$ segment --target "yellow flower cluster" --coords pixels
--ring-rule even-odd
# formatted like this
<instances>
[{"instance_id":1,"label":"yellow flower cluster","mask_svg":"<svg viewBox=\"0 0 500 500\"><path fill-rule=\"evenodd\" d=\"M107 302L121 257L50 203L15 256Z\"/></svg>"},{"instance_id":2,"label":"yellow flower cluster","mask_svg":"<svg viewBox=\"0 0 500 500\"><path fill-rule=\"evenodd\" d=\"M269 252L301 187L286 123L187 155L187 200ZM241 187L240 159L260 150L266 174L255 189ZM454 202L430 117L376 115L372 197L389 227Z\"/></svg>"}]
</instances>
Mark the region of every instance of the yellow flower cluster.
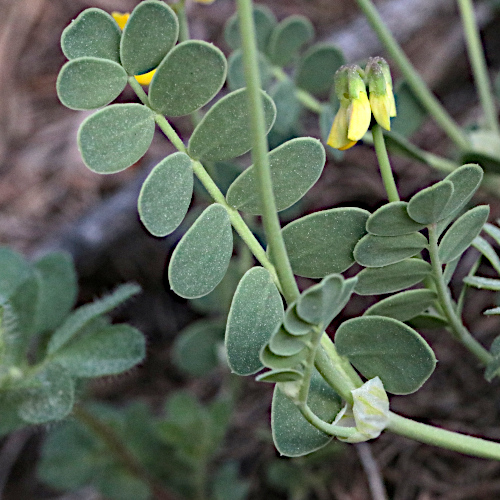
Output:
<instances>
[{"instance_id":1,"label":"yellow flower cluster","mask_svg":"<svg viewBox=\"0 0 500 500\"><path fill-rule=\"evenodd\" d=\"M364 71L357 65L342 66L335 75L335 91L340 102L340 107L335 117L327 142L331 147L341 150L345 150L355 145L357 141L361 139L368 130L371 120L372 112L377 124L390 131L390 118L396 116L396 109L392 85L392 80L387 62L381 58L371 58ZM369 92L369 98L367 94L367 84Z\"/></svg>"}]
</instances>

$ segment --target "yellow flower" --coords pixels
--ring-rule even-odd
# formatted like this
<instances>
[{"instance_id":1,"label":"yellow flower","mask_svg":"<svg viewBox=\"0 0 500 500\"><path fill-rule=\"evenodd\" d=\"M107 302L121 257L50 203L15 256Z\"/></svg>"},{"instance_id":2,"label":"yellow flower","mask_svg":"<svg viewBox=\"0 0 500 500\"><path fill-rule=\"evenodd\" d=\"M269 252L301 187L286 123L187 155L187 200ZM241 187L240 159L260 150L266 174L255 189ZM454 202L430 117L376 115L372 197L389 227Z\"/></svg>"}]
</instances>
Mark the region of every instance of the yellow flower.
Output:
<instances>
[{"instance_id":1,"label":"yellow flower","mask_svg":"<svg viewBox=\"0 0 500 500\"><path fill-rule=\"evenodd\" d=\"M127 13L112 12L112 16L117 23L121 30L123 30L131 14ZM153 70L145 74L135 76L136 80L142 85L146 86L149 85L156 70Z\"/></svg>"},{"instance_id":2,"label":"yellow flower","mask_svg":"<svg viewBox=\"0 0 500 500\"><path fill-rule=\"evenodd\" d=\"M345 98L342 99L340 108L334 120L327 142L331 147L341 150L345 150L355 145L357 141L361 139L367 131L370 124L371 116L370 104L366 92L360 91L358 97L350 100Z\"/></svg>"},{"instance_id":3,"label":"yellow flower","mask_svg":"<svg viewBox=\"0 0 500 500\"><path fill-rule=\"evenodd\" d=\"M366 69L366 76L368 83L370 95L369 100L373 115L378 124L387 130L390 130L390 118L396 116L396 109L394 96L392 86L392 80L388 64L384 59L377 57L369 60Z\"/></svg>"}]
</instances>

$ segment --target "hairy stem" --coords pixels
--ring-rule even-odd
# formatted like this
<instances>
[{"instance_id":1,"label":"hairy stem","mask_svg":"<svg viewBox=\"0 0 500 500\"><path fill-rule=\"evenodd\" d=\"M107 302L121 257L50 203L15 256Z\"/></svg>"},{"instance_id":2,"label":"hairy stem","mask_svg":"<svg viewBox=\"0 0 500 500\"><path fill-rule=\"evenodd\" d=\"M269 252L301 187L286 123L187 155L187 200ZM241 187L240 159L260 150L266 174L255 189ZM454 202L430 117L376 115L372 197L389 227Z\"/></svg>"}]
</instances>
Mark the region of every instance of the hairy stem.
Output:
<instances>
[{"instance_id":1,"label":"hairy stem","mask_svg":"<svg viewBox=\"0 0 500 500\"><path fill-rule=\"evenodd\" d=\"M487 125L490 130L500 135L496 103L493 96L484 53L481 42L478 26L476 20L472 2L471 0L457 0L462 20L469 58L474 76L476 86Z\"/></svg>"},{"instance_id":2,"label":"hairy stem","mask_svg":"<svg viewBox=\"0 0 500 500\"><path fill-rule=\"evenodd\" d=\"M458 316L452 303L449 290L444 280L441 264L438 254L438 237L436 228L436 224L428 225L429 237L429 251L432 268L433 277L436 285L436 291L438 295L438 299L444 314L449 323L450 327L455 338L459 341L470 351L476 356L483 365L487 365L491 361L492 357L490 353L471 335Z\"/></svg>"},{"instance_id":3,"label":"hairy stem","mask_svg":"<svg viewBox=\"0 0 500 500\"><path fill-rule=\"evenodd\" d=\"M75 405L73 409L73 416L88 428L104 442L110 451L121 463L130 474L141 480L149 486L155 498L159 500L176 500L175 496L169 492L153 477L149 473L128 449L112 428L97 418L90 412L80 405Z\"/></svg>"},{"instance_id":4,"label":"hairy stem","mask_svg":"<svg viewBox=\"0 0 500 500\"><path fill-rule=\"evenodd\" d=\"M250 124L253 145L252 156L262 208L262 219L268 244L284 295L288 303L292 302L298 297L299 293L283 240L273 192L269 161L264 112L262 102L260 79L253 17L252 0L237 0L237 5L242 45L245 78L247 86L248 103L250 114Z\"/></svg>"},{"instance_id":5,"label":"hairy stem","mask_svg":"<svg viewBox=\"0 0 500 500\"><path fill-rule=\"evenodd\" d=\"M400 199L387 152L382 127L375 123L372 128L373 140L382 179L388 198L389 202L400 201Z\"/></svg>"},{"instance_id":6,"label":"hairy stem","mask_svg":"<svg viewBox=\"0 0 500 500\"><path fill-rule=\"evenodd\" d=\"M465 149L470 146L469 141L461 129L455 122L435 96L431 92L420 76L416 71L403 51L383 21L371 0L357 0L358 5L365 15L372 28L376 33L384 47L395 62L406 79L408 84L422 104L429 113L459 149Z\"/></svg>"},{"instance_id":7,"label":"hairy stem","mask_svg":"<svg viewBox=\"0 0 500 500\"><path fill-rule=\"evenodd\" d=\"M415 440L421 442L473 456L486 458L500 460L500 443L495 442L482 439L446 430L433 426L414 421L398 415L389 411L389 423L386 429L398 434Z\"/></svg>"}]
</instances>

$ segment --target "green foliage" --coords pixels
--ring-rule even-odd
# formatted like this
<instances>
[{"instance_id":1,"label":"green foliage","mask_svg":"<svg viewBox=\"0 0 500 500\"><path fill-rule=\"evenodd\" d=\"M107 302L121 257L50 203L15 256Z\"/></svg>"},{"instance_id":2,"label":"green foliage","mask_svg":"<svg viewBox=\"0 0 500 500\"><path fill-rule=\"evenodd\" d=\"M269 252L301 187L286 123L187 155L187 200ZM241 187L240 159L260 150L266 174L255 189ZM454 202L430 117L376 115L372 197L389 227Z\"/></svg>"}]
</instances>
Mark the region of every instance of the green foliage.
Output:
<instances>
[{"instance_id":1,"label":"green foliage","mask_svg":"<svg viewBox=\"0 0 500 500\"><path fill-rule=\"evenodd\" d=\"M98 111L84 120L81 125L78 134L78 145L84 162L90 170L103 174L116 173L129 167L139 160L146 152L152 141L155 127L154 114L150 109L142 105L135 104L115 104Z\"/></svg>"},{"instance_id":2,"label":"green foliage","mask_svg":"<svg viewBox=\"0 0 500 500\"><path fill-rule=\"evenodd\" d=\"M243 64L243 57L241 49L236 49L231 55L228 60L228 70L227 77L229 88L232 90L237 90L246 87L246 85ZM259 58L258 62L259 66L259 71L261 80L261 84L263 88L267 87L273 78L272 69L267 59L263 54L259 53Z\"/></svg>"},{"instance_id":3,"label":"green foliage","mask_svg":"<svg viewBox=\"0 0 500 500\"><path fill-rule=\"evenodd\" d=\"M251 149L251 136L249 130L250 117L248 107L246 89L241 89L233 92L220 99L205 115L193 132L189 141L188 152L193 159L212 161L225 160L242 155ZM274 123L276 112L275 106L271 98L262 91L262 95L266 124L267 133Z\"/></svg>"},{"instance_id":4,"label":"green foliage","mask_svg":"<svg viewBox=\"0 0 500 500\"><path fill-rule=\"evenodd\" d=\"M406 137L411 136L424 122L428 116L427 112L416 97L407 82L403 80L396 83L395 96L397 111L397 115L391 121L391 130Z\"/></svg>"},{"instance_id":5,"label":"green foliage","mask_svg":"<svg viewBox=\"0 0 500 500\"><path fill-rule=\"evenodd\" d=\"M414 330L403 323L394 319L378 316L364 316L346 321L339 328L335 336L335 344L340 355L347 356L352 364L368 379L378 376L382 381L386 390L394 394L408 394L417 391L434 371L436 360L432 350L421 336Z\"/></svg>"},{"instance_id":6,"label":"green foliage","mask_svg":"<svg viewBox=\"0 0 500 500\"><path fill-rule=\"evenodd\" d=\"M233 249L233 241L232 230L228 214L224 207L218 204L212 204L205 210L179 242L171 258L168 269L168 276L171 288L179 295L186 298L192 298L201 297L207 294L215 288L223 278L227 270Z\"/></svg>"},{"instance_id":7,"label":"green foliage","mask_svg":"<svg viewBox=\"0 0 500 500\"><path fill-rule=\"evenodd\" d=\"M249 375L258 371L263 367L259 357L260 350L268 341L272 334L282 322L284 311L281 297L268 271L259 267L254 267L243 276L235 292L227 322L225 344L229 367L235 373L242 375Z\"/></svg>"},{"instance_id":8,"label":"green foliage","mask_svg":"<svg viewBox=\"0 0 500 500\"><path fill-rule=\"evenodd\" d=\"M72 109L88 110L107 105L115 99L123 90L127 83L127 74L121 66L113 61L91 57L83 57L69 61L65 64L58 75L57 86L58 97L65 106Z\"/></svg>"},{"instance_id":9,"label":"green foliage","mask_svg":"<svg viewBox=\"0 0 500 500\"><path fill-rule=\"evenodd\" d=\"M218 93L225 81L227 68L226 60L222 52L211 44L197 40L181 42L169 52L158 67L150 84L149 97L151 105L158 113L170 116L179 116L186 115L198 109L206 104Z\"/></svg>"},{"instance_id":10,"label":"green foliage","mask_svg":"<svg viewBox=\"0 0 500 500\"><path fill-rule=\"evenodd\" d=\"M281 211L291 206L304 196L309 189L314 185L322 173L325 160L324 148L318 140L304 137L290 140L269 153L269 161L277 210ZM258 215L263 214L257 189L257 180L253 164L237 178L230 187L226 196L229 204L241 211Z\"/></svg>"},{"instance_id":11,"label":"green foliage","mask_svg":"<svg viewBox=\"0 0 500 500\"><path fill-rule=\"evenodd\" d=\"M396 201L384 205L374 212L368 219L366 225L367 231L372 234L380 236L399 236L413 233L425 227L425 225L417 222L410 217L407 210L408 202Z\"/></svg>"},{"instance_id":12,"label":"green foliage","mask_svg":"<svg viewBox=\"0 0 500 500\"><path fill-rule=\"evenodd\" d=\"M320 431L304 419L298 408L283 392L284 386L277 385L274 390L271 413L271 423L274 443L280 454L291 457L303 456L319 449L331 442L332 437ZM308 403L313 412L325 421L331 423L341 408L341 401L339 397L324 380L315 369L311 381Z\"/></svg>"},{"instance_id":13,"label":"green foliage","mask_svg":"<svg viewBox=\"0 0 500 500\"><path fill-rule=\"evenodd\" d=\"M157 67L165 56L176 43L179 32L179 25L176 14L166 3L153 0L147 0L138 4L131 14L123 31L120 46L120 57L121 63L129 75L138 75L146 73Z\"/></svg>"},{"instance_id":14,"label":"green foliage","mask_svg":"<svg viewBox=\"0 0 500 500\"><path fill-rule=\"evenodd\" d=\"M302 109L302 105L298 99L297 94L297 88L292 80L287 79L275 84L270 90L270 95L275 103L277 111L276 119L271 131L287 137L292 134L300 115ZM330 121L328 127L332 126Z\"/></svg>"},{"instance_id":15,"label":"green foliage","mask_svg":"<svg viewBox=\"0 0 500 500\"><path fill-rule=\"evenodd\" d=\"M415 221L421 224L427 225L438 222L450 214L446 212L446 207L454 191L454 187L452 182L445 180L435 184L428 188L422 190L412 197L407 207L408 215Z\"/></svg>"},{"instance_id":16,"label":"green foliage","mask_svg":"<svg viewBox=\"0 0 500 500\"><path fill-rule=\"evenodd\" d=\"M317 212L298 219L284 227L282 233L293 270L296 275L314 278L321 278L329 274L337 272L343 272L354 264L353 250L359 240L366 232L365 226L369 213L363 209L351 208L339 208Z\"/></svg>"},{"instance_id":17,"label":"green foliage","mask_svg":"<svg viewBox=\"0 0 500 500\"><path fill-rule=\"evenodd\" d=\"M295 15L286 18L277 25L273 30L270 37L268 49L269 58L272 63L278 66L285 66L292 61L303 46L313 40L314 36L314 28L311 22L303 16Z\"/></svg>"},{"instance_id":18,"label":"green foliage","mask_svg":"<svg viewBox=\"0 0 500 500\"><path fill-rule=\"evenodd\" d=\"M427 239L421 233L413 233L397 236L380 236L369 234L360 239L354 249L354 257L358 263L366 267L383 267L400 262L421 252L427 245Z\"/></svg>"},{"instance_id":19,"label":"green foliage","mask_svg":"<svg viewBox=\"0 0 500 500\"><path fill-rule=\"evenodd\" d=\"M107 59L119 63L120 61L120 47L121 31L114 19L107 12L93 7L82 12L63 32L61 38L61 46L64 54L69 60L84 57L94 57L102 59Z\"/></svg>"},{"instance_id":20,"label":"green foliage","mask_svg":"<svg viewBox=\"0 0 500 500\"><path fill-rule=\"evenodd\" d=\"M297 71L295 77L295 82L298 87L309 92L314 95L323 95L327 93L331 90L336 72L345 62L343 54L337 46L326 44L314 44L302 57L298 64Z\"/></svg>"},{"instance_id":21,"label":"green foliage","mask_svg":"<svg viewBox=\"0 0 500 500\"><path fill-rule=\"evenodd\" d=\"M193 189L193 174L190 157L183 153L178 152L167 157L154 167L142 186L138 201L138 209L141 220L150 233L156 236L166 236L172 232L180 225L188 210L191 201Z\"/></svg>"}]
</instances>

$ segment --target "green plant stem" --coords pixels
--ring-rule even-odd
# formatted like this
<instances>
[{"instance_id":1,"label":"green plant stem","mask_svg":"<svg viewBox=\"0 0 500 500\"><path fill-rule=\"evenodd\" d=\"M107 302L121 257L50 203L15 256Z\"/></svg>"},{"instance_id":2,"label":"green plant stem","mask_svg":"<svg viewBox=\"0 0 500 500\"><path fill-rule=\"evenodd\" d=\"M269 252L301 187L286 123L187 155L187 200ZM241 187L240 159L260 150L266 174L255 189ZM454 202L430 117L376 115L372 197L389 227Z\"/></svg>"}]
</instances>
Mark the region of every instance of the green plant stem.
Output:
<instances>
[{"instance_id":1,"label":"green plant stem","mask_svg":"<svg viewBox=\"0 0 500 500\"><path fill-rule=\"evenodd\" d=\"M415 440L421 442L466 454L479 457L500 460L500 443L495 442L482 439L446 430L433 426L414 421L398 415L389 411L389 423L386 429L398 434Z\"/></svg>"},{"instance_id":2,"label":"green plant stem","mask_svg":"<svg viewBox=\"0 0 500 500\"><path fill-rule=\"evenodd\" d=\"M260 81L252 4L252 0L237 0L237 6L242 46L245 78L247 86L247 92L250 115L250 126L252 134L252 156L262 208L262 218L267 241L283 292L284 296L288 303L293 302L300 294L291 267L283 240L273 192L269 163L264 112L262 102Z\"/></svg>"},{"instance_id":3,"label":"green plant stem","mask_svg":"<svg viewBox=\"0 0 500 500\"><path fill-rule=\"evenodd\" d=\"M456 308L457 314L461 314L463 310L465 299L469 286L464 282L458 299ZM467 274L468 278L474 276L478 269L480 265L482 258L482 254L479 254L478 257Z\"/></svg>"},{"instance_id":4,"label":"green plant stem","mask_svg":"<svg viewBox=\"0 0 500 500\"><path fill-rule=\"evenodd\" d=\"M335 436L343 438L347 438L351 436L358 431L353 427L343 427L328 423L316 416L307 404L302 404L297 406L298 407L305 419L315 427L320 430L329 435Z\"/></svg>"},{"instance_id":5,"label":"green plant stem","mask_svg":"<svg viewBox=\"0 0 500 500\"><path fill-rule=\"evenodd\" d=\"M104 442L108 448L110 452L114 455L130 474L138 478L149 486L155 498L159 500L176 500L175 496L169 492L153 477L149 473L127 448L119 437L112 428L96 417L90 412L80 405L74 405L72 415L88 428Z\"/></svg>"},{"instance_id":6,"label":"green plant stem","mask_svg":"<svg viewBox=\"0 0 500 500\"><path fill-rule=\"evenodd\" d=\"M315 113L320 114L323 107L322 103L318 100L311 94L303 89L297 88L295 92L297 98L304 106L306 108ZM273 74L278 81L285 81L289 78L287 74L279 67L273 65L272 70Z\"/></svg>"},{"instance_id":7,"label":"green plant stem","mask_svg":"<svg viewBox=\"0 0 500 500\"><path fill-rule=\"evenodd\" d=\"M438 254L438 237L436 228L436 224L428 225L429 237L429 251L432 268L433 276L436 286L436 291L438 295L438 299L444 314L449 323L452 332L455 338L461 342L464 346L476 356L483 365L487 365L491 361L492 357L490 353L474 338L463 324L461 320L457 315L450 296L449 290L444 281L442 269Z\"/></svg>"},{"instance_id":8,"label":"green plant stem","mask_svg":"<svg viewBox=\"0 0 500 500\"><path fill-rule=\"evenodd\" d=\"M500 130L498 121L497 108L493 96L484 53L482 46L478 27L475 16L473 5L471 0L457 0L462 20L469 58L474 76L476 86L485 118L488 128L500 136Z\"/></svg>"},{"instance_id":9,"label":"green plant stem","mask_svg":"<svg viewBox=\"0 0 500 500\"><path fill-rule=\"evenodd\" d=\"M177 15L179 22L179 41L182 42L190 39L190 34L188 21L187 17L186 12L185 0L180 0L175 6L175 11Z\"/></svg>"},{"instance_id":10,"label":"green plant stem","mask_svg":"<svg viewBox=\"0 0 500 500\"><path fill-rule=\"evenodd\" d=\"M382 127L377 124L373 124L372 130L374 145L379 165L381 175L386 192L387 193L389 202L400 201L400 198L398 193L386 147Z\"/></svg>"},{"instance_id":11,"label":"green plant stem","mask_svg":"<svg viewBox=\"0 0 500 500\"><path fill-rule=\"evenodd\" d=\"M140 83L136 80L134 76L132 76L128 78L128 82L133 89L140 100L144 105L150 108L150 104L148 96L142 87Z\"/></svg>"},{"instance_id":12,"label":"green plant stem","mask_svg":"<svg viewBox=\"0 0 500 500\"><path fill-rule=\"evenodd\" d=\"M231 223L233 227L244 241L260 264L269 271L278 288L280 288L280 282L276 270L261 245L250 230L238 211L228 204L224 196L216 184L200 162L196 160L192 160L193 171L208 192L216 202L224 206L230 218ZM187 149L181 139L172 127L166 118L161 115L157 114L154 119L158 125L175 147L179 151L187 154Z\"/></svg>"},{"instance_id":13,"label":"green plant stem","mask_svg":"<svg viewBox=\"0 0 500 500\"><path fill-rule=\"evenodd\" d=\"M408 84L422 104L429 113L459 149L467 149L470 145L469 140L438 100L431 92L420 76L416 71L391 33L387 28L371 0L357 0L358 5L365 15L372 28L376 33L384 47L395 62L406 79Z\"/></svg>"}]
</instances>

